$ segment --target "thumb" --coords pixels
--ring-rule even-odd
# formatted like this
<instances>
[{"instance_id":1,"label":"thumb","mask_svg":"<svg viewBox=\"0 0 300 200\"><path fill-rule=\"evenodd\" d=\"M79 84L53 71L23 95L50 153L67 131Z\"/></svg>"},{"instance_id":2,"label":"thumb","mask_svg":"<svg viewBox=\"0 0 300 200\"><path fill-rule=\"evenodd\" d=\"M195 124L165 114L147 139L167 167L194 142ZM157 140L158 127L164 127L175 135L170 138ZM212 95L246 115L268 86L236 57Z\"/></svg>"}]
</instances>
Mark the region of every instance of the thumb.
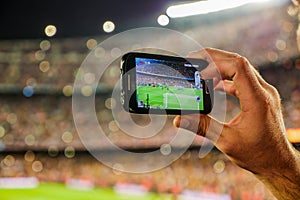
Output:
<instances>
[{"instance_id":1,"label":"thumb","mask_svg":"<svg viewBox=\"0 0 300 200\"><path fill-rule=\"evenodd\" d=\"M179 115L175 117L173 121L173 125L178 128L182 128L193 132L197 134L198 135L205 137L212 141L214 143L216 143L221 134L223 130L224 125L208 115L194 114L190 115Z\"/></svg>"}]
</instances>

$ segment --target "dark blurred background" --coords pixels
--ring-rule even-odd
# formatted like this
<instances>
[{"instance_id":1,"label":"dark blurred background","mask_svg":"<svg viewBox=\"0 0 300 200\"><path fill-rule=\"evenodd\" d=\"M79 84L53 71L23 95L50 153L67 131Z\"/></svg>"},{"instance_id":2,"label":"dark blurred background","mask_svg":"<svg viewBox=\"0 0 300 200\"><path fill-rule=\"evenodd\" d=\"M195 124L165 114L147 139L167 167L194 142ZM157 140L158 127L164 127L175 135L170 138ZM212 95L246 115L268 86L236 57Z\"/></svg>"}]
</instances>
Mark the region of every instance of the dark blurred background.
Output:
<instances>
[{"instance_id":1,"label":"dark blurred background","mask_svg":"<svg viewBox=\"0 0 300 200\"><path fill-rule=\"evenodd\" d=\"M133 0L126 2L118 0L112 0L108 1L100 0L74 1L68 0L62 1L56 0L41 2L30 0L25 2L20 2L6 1L2 3L1 7L0 22L3 28L1 31L0 37L9 39L20 38L40 38L44 37L43 29L49 24L55 24L60 31L57 32L56 37L94 36L95 35L103 34L102 23L107 20L111 20L117 25L115 32L119 32L133 28L144 26L158 26L156 19L159 15L165 13L166 8L170 5L179 2L178 0L169 0L163 1L159 0L155 1L147 0L143 1Z\"/></svg>"}]
</instances>

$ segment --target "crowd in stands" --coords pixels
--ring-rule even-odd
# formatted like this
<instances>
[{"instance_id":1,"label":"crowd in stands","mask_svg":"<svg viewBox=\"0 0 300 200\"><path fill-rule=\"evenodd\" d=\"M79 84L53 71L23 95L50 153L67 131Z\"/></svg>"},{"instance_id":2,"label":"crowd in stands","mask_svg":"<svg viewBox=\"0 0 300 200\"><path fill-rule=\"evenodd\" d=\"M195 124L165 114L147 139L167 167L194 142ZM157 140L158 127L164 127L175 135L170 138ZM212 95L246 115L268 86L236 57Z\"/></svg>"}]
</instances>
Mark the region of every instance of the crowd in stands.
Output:
<instances>
[{"instance_id":1,"label":"crowd in stands","mask_svg":"<svg viewBox=\"0 0 300 200\"><path fill-rule=\"evenodd\" d=\"M144 64L138 64L136 69L137 71L137 84L139 85L143 85L164 86L175 86L189 88L193 87L194 82L193 80L195 75L194 74L196 70L195 68L191 67L186 68L182 65L183 66L176 64L172 64L172 62L164 62L160 63L154 63L148 64L142 63ZM190 78L192 80L186 80L186 78Z\"/></svg>"},{"instance_id":2,"label":"crowd in stands","mask_svg":"<svg viewBox=\"0 0 300 200\"><path fill-rule=\"evenodd\" d=\"M271 84L275 86L278 90L281 96L282 100L282 107L284 112L284 116L285 124L287 128L299 128L300 120L300 88L299 81L300 75L299 58L294 58L292 59L288 59L279 64L267 65L267 69L261 70L262 76Z\"/></svg>"},{"instance_id":3,"label":"crowd in stands","mask_svg":"<svg viewBox=\"0 0 300 200\"><path fill-rule=\"evenodd\" d=\"M75 127L72 114L72 98L64 95L34 95L31 97L26 97L21 94L6 95L2 93L0 100L1 104L0 113L0 149L12 150L35 149L40 149L47 150L50 146L54 146L59 149L63 149L70 145L77 149L81 150L84 148L81 142ZM103 130L108 137L119 145L126 147L141 147L147 144L150 146L158 146L164 142L170 140L176 131L172 126L172 117L168 117L168 122L158 136L150 139L140 140L131 137L126 134L118 127L118 123L126 124L129 119L126 114L119 113L119 119L114 119L110 106L108 105L111 100L111 94L96 94L96 113L100 124ZM299 103L300 93L298 82L300 70L292 64L291 68L286 68L285 65L261 70L262 75L272 84L276 86L281 94L284 113L284 119L287 128L299 128L300 116L300 107ZM228 96L227 104L226 117L227 121L231 119L237 113L239 108L238 103L232 98ZM62 138L65 133L70 133L72 136L72 141L65 142ZM98 134L92 130L89 132L91 145L95 143L94 136ZM148 117L142 116L137 117L132 115L133 119L142 123ZM196 141L194 145L200 145Z\"/></svg>"},{"instance_id":4,"label":"crowd in stands","mask_svg":"<svg viewBox=\"0 0 300 200\"><path fill-rule=\"evenodd\" d=\"M142 74L138 74L137 77L137 85L142 86L161 86L165 87L172 86L189 88L193 88L194 86L194 82L185 80L177 79L169 77L161 77L153 75Z\"/></svg>"},{"instance_id":5,"label":"crowd in stands","mask_svg":"<svg viewBox=\"0 0 300 200\"><path fill-rule=\"evenodd\" d=\"M141 64L137 65L137 71L140 71L155 74L159 74L176 77L194 77L194 73L196 70L196 68L190 67L188 68L183 66L183 63L179 64L178 63L171 65L173 64L168 62L164 62L162 63L157 63L145 64Z\"/></svg>"},{"instance_id":6,"label":"crowd in stands","mask_svg":"<svg viewBox=\"0 0 300 200\"><path fill-rule=\"evenodd\" d=\"M214 151L201 160L197 155L198 151L191 150L171 165L159 171L138 175L127 174L116 171L103 165L88 154L75 127L72 114L72 88L77 72L85 58L93 47L87 46L87 38L47 40L0 41L0 146L0 177L9 177L36 176L41 181L65 182L68 178L88 179L94 182L98 187L111 187L120 182L145 185L151 191L162 193L166 192L177 193L187 189L191 190L230 194L233 199L274 199L265 187L245 171L237 167L230 162L219 151ZM278 89L281 95L285 122L287 128L299 128L300 120L300 67L298 58L294 57L294 49L290 51L274 47L274 37L295 38L293 24L286 20L278 20L281 32L274 28L270 37L264 31L266 26L274 25L273 18L278 13L273 10L276 14L263 17L263 24L258 17L259 23L254 23L256 19L242 19L238 30L235 23L220 29L218 24L218 31L211 27L207 29L202 26L195 36L205 38L210 37L220 40L215 46L228 50L239 52L234 46L234 42L219 37L213 34L220 33L224 36L236 37L236 32L244 33L242 37L238 37L241 53L249 58L256 65L264 78ZM134 115L129 119L127 114L119 112L117 122L112 113L111 94L104 93L100 87L99 92L96 96L96 114L100 125L105 135L118 146L127 149L157 148L169 142L173 137L176 130L172 125L172 117L167 117L167 122L163 128L156 136L145 139L134 138L124 133L118 125L121 121L123 125L131 119L137 123L146 126L150 121L148 116ZM119 59L109 66L99 81L111 91L118 82L120 74L119 67ZM87 134L87 144L102 150L110 150L108 145L94 139L98 133L91 127ZM239 112L238 102L232 98L228 97L226 109L226 122ZM97 79L92 73L87 73L81 77L88 85L92 85ZM31 95L24 95L23 90L27 85L34 88L36 92ZM253 32L249 33L249 27L243 24L259 24L255 28L257 36L253 39ZM201 138L196 137L191 147L196 148L203 144ZM98 56L112 53L100 48L93 52ZM259 46L262 41L269 41L259 50L267 52L259 53L252 47ZM287 49L291 49L290 44L297 45L290 39L286 44ZM250 46L252 40L257 39L257 43ZM211 30L212 35L203 31ZM153 82L149 79L140 82ZM281 52L285 60L280 59ZM245 36L249 39L245 44ZM159 161L152 158L154 163ZM160 69L154 73L161 73ZM270 53L267 49L273 49ZM176 71L175 76L180 75ZM138 163L133 159L132 163Z\"/></svg>"},{"instance_id":7,"label":"crowd in stands","mask_svg":"<svg viewBox=\"0 0 300 200\"><path fill-rule=\"evenodd\" d=\"M0 78L1 107L0 110L0 147L8 150L25 149L33 148L46 150L51 146L55 146L59 149L63 149L70 145L77 149L83 149L74 125L71 106L72 86L78 69L89 50L85 45L86 39L76 40L76 42L70 39L68 40L57 40L51 41L43 40L17 41L14 43L11 41L1 41L0 58L0 67L1 71ZM276 63L264 64L260 69L261 74L268 82L277 87L282 97L285 120L287 128L297 128L300 121L300 107L299 103L300 95L300 87L298 83L300 74L299 59L296 57L287 59ZM97 106L96 110L99 121L105 133L120 145L127 147L133 146L137 147L143 146L122 132L117 126L112 116L111 111L107 106L105 102L110 99L110 92L107 93L101 92L96 97ZM118 60L116 60L105 72L99 83L105 85L109 88L113 88L118 81L119 77ZM159 141L164 141L172 137L174 131L170 121L163 130L160 136L151 140L143 141L150 145L161 144ZM228 120L234 116L238 109L238 103L231 98L228 98L226 115ZM25 97L22 92L22 88L29 85L36 89L40 88L40 95L38 92L31 97ZM66 131L72 133L72 141L68 143L64 142L61 138ZM90 73L82 78L88 83L94 83L96 77ZM165 66L164 70L170 74L182 76L182 73ZM149 76L141 75L142 79L141 82L154 82ZM162 74L162 69L157 67L153 67L151 73L155 73ZM52 96L50 91L55 87L59 92ZM138 70L145 71L142 65ZM138 120L143 121L144 117L138 117ZM120 118L125 121L128 120L126 117ZM91 139L94 133L91 131ZM14 89L15 93L11 94ZM160 137L165 139L160 140Z\"/></svg>"},{"instance_id":8,"label":"crowd in stands","mask_svg":"<svg viewBox=\"0 0 300 200\"><path fill-rule=\"evenodd\" d=\"M74 158L67 158L61 155L54 156L50 156L45 153L39 152L28 151L24 153L14 153L6 155L0 154L0 177L37 177L40 182L54 182L65 183L69 180L84 180L93 183L95 187L108 188L114 187L117 184L133 184L145 187L147 191L163 194L168 193L175 195L179 195L184 191L205 192L215 194L225 194L230 196L234 200L250 200L275 199L263 185L246 171L232 164L223 154L216 150L212 151L209 155L204 158L198 158L198 150L189 150L183 154L183 156L168 166L162 169L153 172L140 174L131 174L112 169L102 164L86 152L78 153ZM141 160L131 158L127 161L137 166ZM121 157L117 159L129 159L113 153L109 154L113 157ZM149 157L154 162L160 162L154 157Z\"/></svg>"}]
</instances>

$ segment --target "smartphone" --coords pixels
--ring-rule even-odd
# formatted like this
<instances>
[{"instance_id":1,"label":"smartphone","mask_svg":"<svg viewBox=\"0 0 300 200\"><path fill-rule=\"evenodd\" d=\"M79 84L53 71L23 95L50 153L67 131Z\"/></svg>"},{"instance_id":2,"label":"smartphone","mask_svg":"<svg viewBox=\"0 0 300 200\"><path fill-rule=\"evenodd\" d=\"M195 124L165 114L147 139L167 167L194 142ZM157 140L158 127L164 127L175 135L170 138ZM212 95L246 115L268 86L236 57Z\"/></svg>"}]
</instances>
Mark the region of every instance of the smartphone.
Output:
<instances>
[{"instance_id":1,"label":"smartphone","mask_svg":"<svg viewBox=\"0 0 300 200\"><path fill-rule=\"evenodd\" d=\"M213 80L202 80L199 72L208 66L208 62L201 59L193 59L167 55L152 54L146 53L131 52L122 56L121 63L121 102L125 110L132 113L143 114L185 114L198 113L207 114L211 112L213 104Z\"/></svg>"}]
</instances>

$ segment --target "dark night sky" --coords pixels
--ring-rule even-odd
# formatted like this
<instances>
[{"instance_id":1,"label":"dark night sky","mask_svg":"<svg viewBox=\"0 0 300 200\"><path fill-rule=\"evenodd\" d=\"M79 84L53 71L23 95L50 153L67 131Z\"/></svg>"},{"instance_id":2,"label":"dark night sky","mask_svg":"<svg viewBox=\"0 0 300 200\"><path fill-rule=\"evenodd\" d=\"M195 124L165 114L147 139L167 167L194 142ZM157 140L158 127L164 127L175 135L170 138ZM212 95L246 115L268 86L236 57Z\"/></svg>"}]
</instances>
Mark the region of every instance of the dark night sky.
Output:
<instances>
[{"instance_id":1,"label":"dark night sky","mask_svg":"<svg viewBox=\"0 0 300 200\"><path fill-rule=\"evenodd\" d=\"M0 39L21 38L29 38L44 37L44 32L43 31L47 24L54 24L58 30L56 37L84 36L93 35L104 33L102 29L103 22L107 20L112 20L116 26L115 32L118 32L134 28L146 26L158 26L156 20L158 15L164 13L168 5L178 2L178 0L133 0L127 1L123 0L80 0L57 0L47 1L28 0L24 1L5 1L1 2L0 11Z\"/></svg>"}]
</instances>

